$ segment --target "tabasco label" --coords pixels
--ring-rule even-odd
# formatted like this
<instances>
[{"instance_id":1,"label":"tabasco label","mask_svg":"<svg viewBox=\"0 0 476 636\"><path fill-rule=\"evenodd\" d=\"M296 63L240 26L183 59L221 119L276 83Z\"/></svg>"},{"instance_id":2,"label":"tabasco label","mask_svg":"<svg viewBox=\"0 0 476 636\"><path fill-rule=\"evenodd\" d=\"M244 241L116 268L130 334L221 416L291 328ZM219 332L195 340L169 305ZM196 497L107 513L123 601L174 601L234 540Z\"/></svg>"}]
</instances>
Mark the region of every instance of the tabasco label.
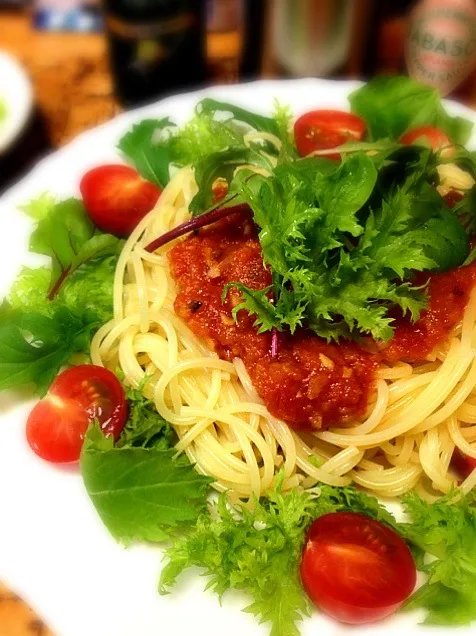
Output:
<instances>
[{"instance_id":1,"label":"tabasco label","mask_svg":"<svg viewBox=\"0 0 476 636\"><path fill-rule=\"evenodd\" d=\"M409 74L419 81L437 87L442 94L448 94L460 84L476 67L476 0L422 0L411 14L406 50L406 55Z\"/></svg>"}]
</instances>

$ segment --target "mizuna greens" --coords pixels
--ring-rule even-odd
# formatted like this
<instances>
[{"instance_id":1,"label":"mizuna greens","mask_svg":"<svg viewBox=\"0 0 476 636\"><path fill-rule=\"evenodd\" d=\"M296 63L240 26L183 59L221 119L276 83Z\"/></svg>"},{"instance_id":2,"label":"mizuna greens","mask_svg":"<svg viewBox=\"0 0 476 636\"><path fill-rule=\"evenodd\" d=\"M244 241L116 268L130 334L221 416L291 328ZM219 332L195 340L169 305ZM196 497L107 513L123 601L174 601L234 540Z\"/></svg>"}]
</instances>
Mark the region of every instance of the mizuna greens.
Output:
<instances>
[{"instance_id":1,"label":"mizuna greens","mask_svg":"<svg viewBox=\"0 0 476 636\"><path fill-rule=\"evenodd\" d=\"M192 120L181 129L168 118L142 121L120 140L118 148L143 177L163 189L177 168L192 164L199 190L191 204L192 221L155 241L150 249L236 212L236 206L249 205L258 230L264 260L272 275L272 285L259 292L235 281L223 289L223 300L233 287L243 296L233 313L245 310L251 314L259 331L291 331L305 326L327 340L368 336L385 341L392 339L395 309L417 320L427 303L426 287L414 282L417 272L447 271L473 259L467 235L476 229L476 189L470 190L451 212L436 189L440 182L438 168L449 160L422 144L406 147L398 142L402 134L415 126L432 124L444 130L457 146L452 160L476 176L476 155L457 145L467 141L471 123L446 114L435 91L406 78L376 79L350 96L351 109L366 121L370 140L346 143L340 150L342 162L333 161L326 151L300 159L290 129L292 113L278 104L271 118L211 99L202 99ZM473 495L463 496L456 490L430 505L413 492L401 499L409 518L401 524L373 497L353 487L318 486L309 490L282 491L283 471L266 497L230 506L226 493L210 503L211 479L198 473L185 455L175 452L176 434L143 393L144 386L127 390L129 417L117 441L105 436L96 422L88 429L79 463L86 491L106 527L118 541L166 543L165 563L158 588L162 595L169 592L185 569L198 566L220 598L229 590L241 590L249 600L244 610L270 626L271 636L298 636L300 620L310 615L310 605L300 582L299 567L302 546L311 521L331 512L357 512L388 525L408 542L426 581L407 603L406 609L424 608L428 624L457 625L476 621L476 503ZM88 355L91 337L112 315L113 275L123 242L93 226L80 200L57 202L46 193L24 208L36 222L29 249L50 259L49 267L23 268L0 312L0 390L30 384L42 396L60 369ZM224 199L216 202L216 181L222 185ZM269 134L264 142L252 141L254 132ZM320 459L309 458L318 467Z\"/></svg>"},{"instance_id":2,"label":"mizuna greens","mask_svg":"<svg viewBox=\"0 0 476 636\"><path fill-rule=\"evenodd\" d=\"M228 285L224 292L233 287L241 292L244 301L234 311L245 309L254 316L258 330L294 330L305 325L327 340L369 335L378 340L389 341L393 333L391 310L396 307L416 321L427 302L426 290L411 282L416 272L447 271L464 263L469 255L467 231L434 190L439 181L437 166L446 159L424 146L404 147L395 140L408 129L425 122L440 125L460 143L467 139L471 125L464 120L446 114L435 91L404 78L371 81L349 98L354 111L365 118L376 143L350 143L343 147L343 161L339 164L324 157L298 159L287 135L279 134L284 141L281 153L274 148L245 144L245 130L259 130L274 134L287 128L289 114L281 107L273 124L268 118L243 114L242 110L210 100L199 103L195 119L183 129L157 142L157 158L167 156L168 166L181 165L180 156L193 165L200 190L190 206L195 214L208 214L214 207L212 185L220 178L228 183L228 195L219 207L248 203L259 228L264 260L271 270L273 282L269 289L257 291L238 283ZM272 174L268 176L236 168L251 164ZM181 234L179 229L151 244L151 249ZM474 160L472 154L462 150L460 160L467 166ZM138 153L128 144L128 154L140 171L142 163L134 160ZM219 123L212 117L216 112L229 117ZM378 123L386 116L393 125ZM277 168L269 162L273 155L278 162ZM202 226L198 221L184 229ZM165 119L157 126L162 131Z\"/></svg>"}]
</instances>

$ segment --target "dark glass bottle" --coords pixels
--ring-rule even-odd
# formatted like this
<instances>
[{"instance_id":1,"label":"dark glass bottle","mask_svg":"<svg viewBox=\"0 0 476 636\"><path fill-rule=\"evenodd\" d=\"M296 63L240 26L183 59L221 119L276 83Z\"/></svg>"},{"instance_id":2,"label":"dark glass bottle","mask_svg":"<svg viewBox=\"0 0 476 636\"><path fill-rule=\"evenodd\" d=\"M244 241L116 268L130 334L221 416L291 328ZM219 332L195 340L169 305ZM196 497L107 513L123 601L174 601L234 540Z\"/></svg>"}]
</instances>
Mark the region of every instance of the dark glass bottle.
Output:
<instances>
[{"instance_id":1,"label":"dark glass bottle","mask_svg":"<svg viewBox=\"0 0 476 636\"><path fill-rule=\"evenodd\" d=\"M106 25L109 43L110 62L114 77L117 96L125 106L133 106L151 101L159 96L195 87L203 83L206 78L206 0L104 0Z\"/></svg>"},{"instance_id":2,"label":"dark glass bottle","mask_svg":"<svg viewBox=\"0 0 476 636\"><path fill-rule=\"evenodd\" d=\"M243 49L240 66L240 78L245 80L254 79L260 75L262 68L265 34L265 27L267 15L267 4L265 0L246 0L244 3Z\"/></svg>"}]
</instances>

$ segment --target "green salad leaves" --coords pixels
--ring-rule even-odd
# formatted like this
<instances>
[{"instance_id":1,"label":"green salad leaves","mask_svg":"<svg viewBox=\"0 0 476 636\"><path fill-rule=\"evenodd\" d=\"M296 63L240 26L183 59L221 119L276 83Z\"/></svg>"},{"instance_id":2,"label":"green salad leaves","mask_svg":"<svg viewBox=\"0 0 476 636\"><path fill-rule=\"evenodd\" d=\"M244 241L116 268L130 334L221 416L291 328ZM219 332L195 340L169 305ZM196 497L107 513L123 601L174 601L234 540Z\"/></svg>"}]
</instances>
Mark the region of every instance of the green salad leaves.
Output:
<instances>
[{"instance_id":1,"label":"green salad leaves","mask_svg":"<svg viewBox=\"0 0 476 636\"><path fill-rule=\"evenodd\" d=\"M295 636L299 634L298 623L311 611L299 578L301 551L307 529L313 520L327 513L349 511L358 512L388 525L407 540L415 552L431 558L419 559L419 568L428 575L427 582L407 601L406 610L421 608L426 610L426 622L434 624L467 624L476 619L476 572L474 561L476 546L476 510L472 497L461 497L455 492L431 505L414 493L404 496L403 503L410 521L400 523L373 497L352 487L341 488L321 485L312 492L282 492L279 483L266 497L254 502L253 509L240 505L237 510L230 509L223 494L210 511L200 514L195 528L182 539L177 540L166 552L166 564L161 573L159 589L162 594L167 593L183 571L192 566L201 568L208 579L207 586L220 596L231 589L244 591L252 602L243 609L257 616L259 622L270 622L270 636Z\"/></svg>"},{"instance_id":2,"label":"green salad leaves","mask_svg":"<svg viewBox=\"0 0 476 636\"><path fill-rule=\"evenodd\" d=\"M61 368L68 363L73 354L81 352L88 355L90 341L93 330L99 327L101 323L95 313L88 310L74 312L66 307L58 307L50 316L37 312L26 312L14 309L8 305L4 305L0 311L0 390L30 384L35 385L38 394L43 395Z\"/></svg>"},{"instance_id":3,"label":"green salad leaves","mask_svg":"<svg viewBox=\"0 0 476 636\"><path fill-rule=\"evenodd\" d=\"M412 522L407 524L401 524L400 529L404 537L424 553L431 555L430 559L423 560L420 569L427 574L427 581L410 599L405 606L407 610L422 608L427 611L426 623L441 625L465 625L476 620L476 502L473 494L460 499L456 491L431 504L422 501L413 491L403 498L404 507L409 514Z\"/></svg>"},{"instance_id":4,"label":"green salad leaves","mask_svg":"<svg viewBox=\"0 0 476 636\"><path fill-rule=\"evenodd\" d=\"M423 148L417 161L413 154L399 153L397 148L392 154L385 150L385 158L356 151L338 165L322 160L307 160L305 178L290 162L278 166L270 178L253 175L248 182L242 182L241 195L250 205L258 226L264 261L273 274L273 287L265 291L248 289L238 282L229 284L242 292L243 302L238 306L253 315L261 331L287 328L293 333L298 326L307 325L321 337L332 339L370 334L376 339L387 341L394 335L389 309L396 306L416 320L426 305L425 291L411 284L413 272L445 270L462 264L468 256L469 246L466 231L456 215L449 210L427 179L433 175L428 166L428 152Z\"/></svg>"},{"instance_id":5,"label":"green salad leaves","mask_svg":"<svg viewBox=\"0 0 476 636\"><path fill-rule=\"evenodd\" d=\"M168 562L162 570L159 589L164 594L174 585L179 574L188 567L195 566L201 567L209 578L207 586L220 596L230 589L245 591L251 602L243 610L255 615L260 622L271 622L271 636L291 636L300 634L295 624L310 612L308 601L300 583L298 566L306 529L312 521L315 507L311 497L296 492L285 495L276 489L267 499L255 502L253 511L241 507L238 513L228 508L225 495L221 496L212 513L206 512L199 517L194 530L185 538L176 542L166 553Z\"/></svg>"},{"instance_id":6,"label":"green salad leaves","mask_svg":"<svg viewBox=\"0 0 476 636\"><path fill-rule=\"evenodd\" d=\"M404 147L397 142L405 131L424 124L438 126L456 142L466 141L472 125L468 121L447 115L435 90L404 77L377 78L350 95L351 109L365 120L371 141L346 143L340 163L321 157L298 158L290 130L291 116L287 109L277 105L274 117L267 117L230 104L207 98L198 103L194 118L180 130L167 119L143 122L121 140L119 147L145 177L165 186L175 167L192 164L199 190L189 206L193 215L200 215L216 206L213 189L217 181L227 182L228 194L222 205L249 204L257 226L264 259L272 274L273 286L264 290L251 289L238 280L225 286L223 298L234 288L243 298L232 311L236 319L242 309L251 314L259 331L291 330L306 326L325 339L372 337L377 340L388 341L392 338L395 308L415 321L427 304L427 290L411 283L416 272L445 271L463 264L469 256L469 244L462 210L460 216L449 211L444 201L435 190L439 180L437 166L447 160L423 146ZM248 132L263 134L261 143L245 141ZM461 149L460 162L473 165L472 155ZM267 141L269 135L279 138L280 148Z\"/></svg>"},{"instance_id":7,"label":"green salad leaves","mask_svg":"<svg viewBox=\"0 0 476 636\"><path fill-rule=\"evenodd\" d=\"M126 543L135 540L160 542L165 540L178 529L193 523L205 507L211 479L198 474L186 456L178 456L173 447L177 439L172 427L158 414L154 404L142 396L141 389L129 389L127 394L129 406L129 418L116 445L111 437L105 437L97 425L88 431L81 455L80 466L86 490L104 524L115 538Z\"/></svg>"},{"instance_id":8,"label":"green salad leaves","mask_svg":"<svg viewBox=\"0 0 476 636\"><path fill-rule=\"evenodd\" d=\"M36 222L30 241L30 251L48 257L52 265L34 269L25 267L21 271L0 311L0 390L30 384L39 395L43 395L61 368L68 364L74 354L82 354L87 361L91 337L101 325L112 317L112 296L114 272L122 241L108 234L104 234L93 226L80 201L72 199L57 203L45 193L22 208Z\"/></svg>"},{"instance_id":9,"label":"green salad leaves","mask_svg":"<svg viewBox=\"0 0 476 636\"><path fill-rule=\"evenodd\" d=\"M467 236L476 229L476 189L469 190L451 211L438 193L439 167L450 160L422 145L403 146L398 141L406 131L422 125L439 127L456 145L466 142L472 124L446 113L436 91L406 78L379 78L350 95L351 110L365 120L369 137L340 147L341 162L321 156L299 157L291 130L292 112L278 104L271 118L209 97L199 103L192 119L181 128L168 118L140 122L118 142L119 150L144 178L164 189L177 169L191 164L198 190L190 205L192 216L245 204L249 205L272 282L266 289L253 289L238 280L224 286L223 301L232 289L241 296L233 310L235 320L243 310L252 315L258 331L295 331L302 326L329 340L369 336L384 342L392 337L395 311L417 320L428 301L425 286L417 283L420 272L443 272L474 260ZM312 610L302 587L299 570L302 548L310 523L323 514L344 511L358 512L388 525L408 542L425 582L406 603L406 610L424 609L427 624L464 625L476 620L476 497L454 491L432 504L411 493L401 498L407 519L401 524L373 497L353 487L338 488L321 484L310 490L283 491L283 473L278 474L272 489L261 498L231 505L225 493L209 501L212 479L199 473L186 455L176 453L177 436L172 426L159 415L153 402L143 396L143 387L127 389L128 419L117 441L105 436L97 423L88 428L79 464L87 493L110 534L127 545L135 541L168 542L158 590L168 594L188 568L198 567L220 599L230 590L239 590L247 599L244 610L269 625L271 636L299 636L299 624ZM45 193L23 208L35 222L29 250L48 261L38 269L23 268L0 309L0 390L29 384L42 396L58 372L78 355L87 360L92 335L112 316L114 270L123 242L95 227L77 198L58 202ZM476 155L459 146L451 160L476 177ZM217 181L227 198L217 203Z\"/></svg>"},{"instance_id":10,"label":"green salad leaves","mask_svg":"<svg viewBox=\"0 0 476 636\"><path fill-rule=\"evenodd\" d=\"M90 429L85 441L81 457L81 470L86 490L103 522L116 539L128 543L133 540L150 541L164 541L179 525L194 523L205 502L210 480L198 474L186 457L176 458L174 450L154 446L145 448L128 446L115 447L112 438L105 438L99 428Z\"/></svg>"},{"instance_id":11,"label":"green salad leaves","mask_svg":"<svg viewBox=\"0 0 476 636\"><path fill-rule=\"evenodd\" d=\"M453 117L447 114L442 105L439 93L435 88L423 85L407 77L400 76L396 77L379 77L372 80L350 95L349 99L352 112L365 119L370 136L374 140L388 137L397 140L408 130L422 126L433 126L445 132L454 143L464 144L468 140L472 127L472 123L460 117Z\"/></svg>"},{"instance_id":12,"label":"green salad leaves","mask_svg":"<svg viewBox=\"0 0 476 636\"><path fill-rule=\"evenodd\" d=\"M50 257L51 261L51 279L48 292L50 300L55 297L67 277L88 261L119 253L122 243L119 239L109 234L105 234L96 228L86 213L82 202L76 199L70 199L57 203L50 197L43 195L39 201L31 202L22 209L34 218L37 222L30 239L30 251Z\"/></svg>"},{"instance_id":13,"label":"green salad leaves","mask_svg":"<svg viewBox=\"0 0 476 636\"><path fill-rule=\"evenodd\" d=\"M213 204L212 186L219 177L231 183L236 167L249 164L268 169L273 169L268 156L278 156L279 150L272 144L245 143L245 135L250 132L263 132L272 134L283 141L282 156L295 154L294 143L288 133L291 116L287 109L276 105L275 117L265 117L228 103L206 98L197 104L195 116L180 129L168 117L157 121L146 120L136 125L120 140L118 147L144 178L163 188L171 178L174 169L189 165L194 167L199 191L191 205L192 214L201 214Z\"/></svg>"}]
</instances>

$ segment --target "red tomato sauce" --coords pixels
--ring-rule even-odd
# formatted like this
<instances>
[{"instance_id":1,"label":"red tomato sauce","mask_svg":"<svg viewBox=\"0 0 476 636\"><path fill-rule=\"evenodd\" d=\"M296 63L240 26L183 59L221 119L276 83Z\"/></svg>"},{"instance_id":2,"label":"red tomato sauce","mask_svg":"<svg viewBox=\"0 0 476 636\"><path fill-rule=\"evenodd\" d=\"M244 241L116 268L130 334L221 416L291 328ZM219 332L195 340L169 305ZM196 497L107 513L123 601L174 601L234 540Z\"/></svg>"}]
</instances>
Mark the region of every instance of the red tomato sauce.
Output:
<instances>
[{"instance_id":1,"label":"red tomato sauce","mask_svg":"<svg viewBox=\"0 0 476 636\"><path fill-rule=\"evenodd\" d=\"M412 323L408 318L397 317L394 326L396 326L394 336L387 347L382 352L383 358L388 361L407 360L411 361L424 360L438 344L444 341L453 328L461 320L472 290L476 283L476 262L471 265L447 272L424 277L419 276L415 284L419 285L429 281L428 292L430 299L428 309L422 312L420 318L416 323Z\"/></svg>"},{"instance_id":2,"label":"red tomato sauce","mask_svg":"<svg viewBox=\"0 0 476 636\"><path fill-rule=\"evenodd\" d=\"M398 318L395 336L388 347L378 352L371 352L354 342L343 341L338 344L330 344L304 328L292 336L287 333L278 333L278 354L275 359L271 354L271 332L258 334L252 317L245 311L238 311L236 323L231 312L241 301L240 293L232 289L224 303L221 296L227 282L240 282L253 289L262 289L271 284L270 272L263 266L261 248L253 225L249 220L236 218L232 226L225 220L178 244L171 252L170 260L172 273L177 283L178 291L174 310L205 343L223 359L232 360L236 357L242 358L257 391L272 414L285 421L293 428L308 429L332 426L345 426L348 421L364 414L375 382L375 373L380 360L424 359L461 318L471 290L476 281L476 267L472 266L451 272L432 276L429 289L431 296L430 306L414 326L408 319Z\"/></svg>"}]
</instances>

